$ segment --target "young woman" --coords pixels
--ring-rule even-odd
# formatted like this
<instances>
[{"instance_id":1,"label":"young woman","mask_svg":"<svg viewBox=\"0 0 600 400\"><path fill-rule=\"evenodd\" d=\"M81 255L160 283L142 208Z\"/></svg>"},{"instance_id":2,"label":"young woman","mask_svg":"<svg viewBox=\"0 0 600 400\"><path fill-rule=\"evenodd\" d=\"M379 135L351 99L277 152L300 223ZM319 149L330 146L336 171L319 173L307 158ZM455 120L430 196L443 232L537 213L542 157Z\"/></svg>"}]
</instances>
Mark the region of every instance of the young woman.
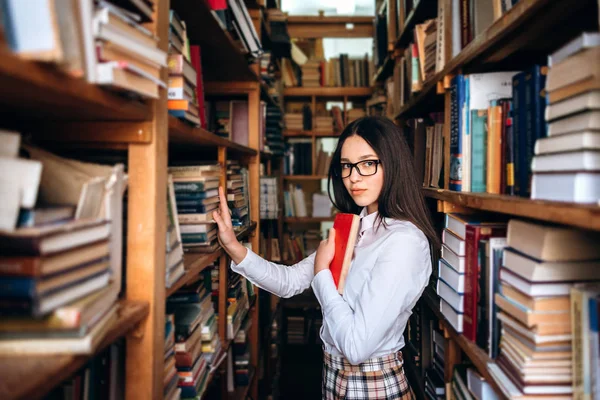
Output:
<instances>
[{"instance_id":1,"label":"young woman","mask_svg":"<svg viewBox=\"0 0 600 400\"><path fill-rule=\"evenodd\" d=\"M300 293L311 286L322 308L323 322L321 333L325 351L322 390L323 399L414 399L413 393L404 374L401 350L404 346L403 334L412 309L428 283L431 270L430 246L437 247L437 241L419 185L413 171L413 162L409 148L399 128L386 118L365 117L348 125L341 135L329 169L329 186L333 188L333 203L341 212L360 214L361 222L353 259L342 297L338 294L329 267L334 254L334 229L330 231L328 240L322 241L316 253L292 266L285 266L266 261L236 241L222 187L219 193L221 199L220 210L214 213L222 245L232 259L232 268L256 285L280 297L290 297Z\"/></svg>"}]
</instances>

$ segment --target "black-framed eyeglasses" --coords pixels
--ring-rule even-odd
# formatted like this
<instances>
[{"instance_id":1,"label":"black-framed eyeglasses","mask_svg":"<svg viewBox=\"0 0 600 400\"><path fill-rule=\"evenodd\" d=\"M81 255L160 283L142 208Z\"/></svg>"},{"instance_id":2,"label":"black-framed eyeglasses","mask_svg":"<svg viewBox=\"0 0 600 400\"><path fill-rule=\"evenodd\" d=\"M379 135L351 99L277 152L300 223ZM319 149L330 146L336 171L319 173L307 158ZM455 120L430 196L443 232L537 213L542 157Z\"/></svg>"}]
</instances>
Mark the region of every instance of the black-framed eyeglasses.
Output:
<instances>
[{"instance_id":1,"label":"black-framed eyeglasses","mask_svg":"<svg viewBox=\"0 0 600 400\"><path fill-rule=\"evenodd\" d=\"M349 177L352 173L352 171L355 167L359 175L364 176L370 176L376 174L378 169L378 166L382 161L373 159L374 160L365 160L355 163L341 163L339 169L339 174L342 179Z\"/></svg>"}]
</instances>

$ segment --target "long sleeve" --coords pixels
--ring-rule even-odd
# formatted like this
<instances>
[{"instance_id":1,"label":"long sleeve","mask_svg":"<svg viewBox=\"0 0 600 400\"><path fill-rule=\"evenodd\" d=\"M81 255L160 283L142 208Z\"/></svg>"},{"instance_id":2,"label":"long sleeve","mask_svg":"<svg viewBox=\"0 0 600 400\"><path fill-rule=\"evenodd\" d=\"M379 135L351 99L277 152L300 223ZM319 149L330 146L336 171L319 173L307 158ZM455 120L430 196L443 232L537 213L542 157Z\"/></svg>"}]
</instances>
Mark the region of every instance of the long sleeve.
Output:
<instances>
[{"instance_id":1,"label":"long sleeve","mask_svg":"<svg viewBox=\"0 0 600 400\"><path fill-rule=\"evenodd\" d=\"M314 276L314 261L315 253L301 261L291 266L282 265L267 261L248 249L246 257L239 264L231 263L232 270L244 276L255 285L280 297L288 298L301 293L309 287Z\"/></svg>"},{"instance_id":2,"label":"long sleeve","mask_svg":"<svg viewBox=\"0 0 600 400\"><path fill-rule=\"evenodd\" d=\"M330 270L319 271L311 284L322 307L335 348L353 364L358 364L370 358L383 341L389 338L391 329L404 329L411 311L427 284L431 271L431 264L429 256L429 248L425 241L401 232L393 232L382 244L383 250L377 259L366 281L359 292L358 300L353 310L342 296L338 295Z\"/></svg>"}]
</instances>

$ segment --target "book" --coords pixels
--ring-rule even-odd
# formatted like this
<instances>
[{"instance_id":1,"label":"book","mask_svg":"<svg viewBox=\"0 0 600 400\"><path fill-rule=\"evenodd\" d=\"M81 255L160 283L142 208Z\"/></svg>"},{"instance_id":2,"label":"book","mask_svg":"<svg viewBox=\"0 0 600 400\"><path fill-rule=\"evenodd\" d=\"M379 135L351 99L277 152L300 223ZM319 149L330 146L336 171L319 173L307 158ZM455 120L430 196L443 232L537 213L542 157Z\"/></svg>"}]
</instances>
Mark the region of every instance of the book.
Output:
<instances>
[{"instance_id":1,"label":"book","mask_svg":"<svg viewBox=\"0 0 600 400\"><path fill-rule=\"evenodd\" d=\"M345 284L345 280L349 270L360 223L360 218L357 214L339 213L335 216L333 228L335 229L335 255L330 265L330 269L335 283L339 293L343 295L343 291Z\"/></svg>"}]
</instances>

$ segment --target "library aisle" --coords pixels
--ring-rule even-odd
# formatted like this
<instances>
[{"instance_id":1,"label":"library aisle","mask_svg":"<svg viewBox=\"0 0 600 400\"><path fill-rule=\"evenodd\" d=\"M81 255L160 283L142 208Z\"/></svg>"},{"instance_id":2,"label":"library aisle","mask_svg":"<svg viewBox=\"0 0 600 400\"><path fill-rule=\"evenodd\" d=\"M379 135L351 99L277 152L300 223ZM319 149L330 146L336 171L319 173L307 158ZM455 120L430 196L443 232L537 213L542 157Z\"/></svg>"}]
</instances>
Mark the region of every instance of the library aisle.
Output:
<instances>
[{"instance_id":1,"label":"library aisle","mask_svg":"<svg viewBox=\"0 0 600 400\"><path fill-rule=\"evenodd\" d=\"M323 375L322 310L311 288L292 298L277 298L230 268L231 258L221 246L212 214L219 206L218 187L223 187L236 237L244 246L266 259L290 267L314 252L333 224L337 213L328 194L328 175L337 140L346 125L365 116L390 118L399 128L412 151L414 170L441 246L432 248L432 274L408 321L403 337L403 368L417 399L599 399L600 395L600 4L598 0L56 0L0 0L0 102L3 106L0 137L0 399L319 400Z\"/></svg>"}]
</instances>

